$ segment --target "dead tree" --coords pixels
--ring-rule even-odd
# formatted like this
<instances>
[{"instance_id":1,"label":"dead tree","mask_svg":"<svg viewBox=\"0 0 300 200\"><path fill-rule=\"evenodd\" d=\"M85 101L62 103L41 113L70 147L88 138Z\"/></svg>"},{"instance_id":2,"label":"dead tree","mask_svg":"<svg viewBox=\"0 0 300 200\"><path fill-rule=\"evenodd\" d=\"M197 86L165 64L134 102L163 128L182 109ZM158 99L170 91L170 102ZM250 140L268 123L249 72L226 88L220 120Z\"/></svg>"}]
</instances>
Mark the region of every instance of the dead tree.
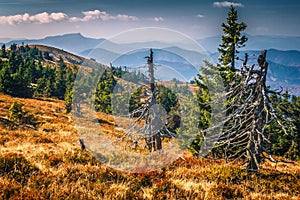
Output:
<instances>
[{"instance_id":1,"label":"dead tree","mask_svg":"<svg viewBox=\"0 0 300 200\"><path fill-rule=\"evenodd\" d=\"M145 141L147 149L151 152L163 149L162 142L163 137L170 138L175 137L175 134L168 130L166 126L166 111L161 106L157 105L155 93L156 93L156 87L154 74L153 52L151 48L149 56L146 56L147 60L147 66L149 74L149 83L144 85L145 93L146 95L142 98L146 100L142 105L142 106L134 110L130 115L131 122L124 135L120 138L113 142L115 143L121 140L126 141L126 147L130 146L130 148L135 150L139 146L139 142L143 140Z\"/></svg>"},{"instance_id":2,"label":"dead tree","mask_svg":"<svg viewBox=\"0 0 300 200\"><path fill-rule=\"evenodd\" d=\"M268 159L274 162L283 161L274 159L267 149L270 140L271 133L267 131L267 126L278 126L285 134L289 134L293 126L290 119L275 110L270 100L269 96L270 92L278 96L280 93L269 89L266 84L268 66L268 62L266 62L266 55L267 51L266 50L257 58L258 65L247 66L248 55L245 55L243 66L238 73L237 80L228 86L227 98L231 101L224 112L229 113L222 122L215 126L203 131L203 132L207 132L222 126L222 130L218 137L216 147L223 151L226 159L230 160L243 159L247 164L247 171L257 171L263 159ZM285 122L281 120L285 118Z\"/></svg>"},{"instance_id":3,"label":"dead tree","mask_svg":"<svg viewBox=\"0 0 300 200\"><path fill-rule=\"evenodd\" d=\"M145 138L149 151L161 150L162 148L162 143L161 136L159 131L155 130L155 126L164 121L160 121L165 119L160 119L161 116L158 115L161 114L156 111L158 110L153 110L154 112L149 115L148 113L146 116L146 122L149 126L149 131L145 134L147 134L147 137ZM155 108L152 106L156 105L155 88L154 71L153 56L153 52L151 48L150 50L150 55L144 58L147 58L147 62L149 74L150 94L151 94L150 101L148 104L149 108L147 109Z\"/></svg>"}]
</instances>

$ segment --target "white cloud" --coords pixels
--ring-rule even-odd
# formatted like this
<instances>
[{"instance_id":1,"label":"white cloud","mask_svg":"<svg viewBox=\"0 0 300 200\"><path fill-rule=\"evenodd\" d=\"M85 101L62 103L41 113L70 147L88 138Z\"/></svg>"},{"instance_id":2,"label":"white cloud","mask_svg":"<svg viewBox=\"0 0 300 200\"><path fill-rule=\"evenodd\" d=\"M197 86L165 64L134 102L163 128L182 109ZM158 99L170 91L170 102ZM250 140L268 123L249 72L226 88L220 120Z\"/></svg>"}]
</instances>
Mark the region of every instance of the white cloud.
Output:
<instances>
[{"instance_id":1,"label":"white cloud","mask_svg":"<svg viewBox=\"0 0 300 200\"><path fill-rule=\"evenodd\" d=\"M49 14L46 12L42 12L44 13L40 13L29 17L29 21L31 22L43 24L44 23L50 23L56 21L61 21L67 18L67 15L63 13L59 12L60 13L53 13Z\"/></svg>"},{"instance_id":2,"label":"white cloud","mask_svg":"<svg viewBox=\"0 0 300 200\"><path fill-rule=\"evenodd\" d=\"M137 21L138 19L139 18L135 16L131 16L123 14L118 14L115 18L119 20L130 21Z\"/></svg>"},{"instance_id":3,"label":"white cloud","mask_svg":"<svg viewBox=\"0 0 300 200\"><path fill-rule=\"evenodd\" d=\"M201 14L197 14L196 17L199 18L204 18L205 16Z\"/></svg>"},{"instance_id":4,"label":"white cloud","mask_svg":"<svg viewBox=\"0 0 300 200\"><path fill-rule=\"evenodd\" d=\"M83 16L82 18L76 17L70 17L66 14L61 12L54 13L50 13L44 12L33 15L31 15L27 13L14 15L6 16L0 16L0 24L5 24L14 25L24 23L29 23L44 24L49 23L56 22L68 19L71 22L84 22L94 20L108 21L109 20L131 21L135 21L139 20L138 17L129 15L123 14L112 15L104 11L96 10L92 10L94 11L88 11L82 12Z\"/></svg>"},{"instance_id":5,"label":"white cloud","mask_svg":"<svg viewBox=\"0 0 300 200\"><path fill-rule=\"evenodd\" d=\"M224 1L222 2L215 2L214 1L213 6L218 7L231 7L229 6L238 7L243 7L245 6L241 3L232 2Z\"/></svg>"},{"instance_id":6,"label":"white cloud","mask_svg":"<svg viewBox=\"0 0 300 200\"><path fill-rule=\"evenodd\" d=\"M160 22L164 21L164 18L163 17L153 17L155 18L151 18L149 19L156 22Z\"/></svg>"},{"instance_id":7,"label":"white cloud","mask_svg":"<svg viewBox=\"0 0 300 200\"><path fill-rule=\"evenodd\" d=\"M8 24L13 25L13 24L25 22L29 20L29 15L30 14L26 13L22 15L18 14L19 15L4 16L0 16L0 23L3 24Z\"/></svg>"},{"instance_id":8,"label":"white cloud","mask_svg":"<svg viewBox=\"0 0 300 200\"><path fill-rule=\"evenodd\" d=\"M96 10L92 11L86 11L81 13L85 16L83 18L73 17L72 17L68 20L71 22L84 22L94 20L100 20L104 21L113 20L130 21L137 21L138 19L138 17L134 16L132 16L124 14L112 15L104 11Z\"/></svg>"},{"instance_id":9,"label":"white cloud","mask_svg":"<svg viewBox=\"0 0 300 200\"><path fill-rule=\"evenodd\" d=\"M40 24L49 23L56 21L61 21L68 18L68 16L64 13L61 12L57 13L52 13L50 14L46 12L42 12L44 13L39 13L35 15L30 15L27 13L14 15L6 16L0 16L0 24L6 24L13 25L23 23L36 23Z\"/></svg>"},{"instance_id":10,"label":"white cloud","mask_svg":"<svg viewBox=\"0 0 300 200\"><path fill-rule=\"evenodd\" d=\"M73 22L78 22L83 20L81 18L73 17L72 17L68 19L70 20L68 21Z\"/></svg>"}]
</instances>

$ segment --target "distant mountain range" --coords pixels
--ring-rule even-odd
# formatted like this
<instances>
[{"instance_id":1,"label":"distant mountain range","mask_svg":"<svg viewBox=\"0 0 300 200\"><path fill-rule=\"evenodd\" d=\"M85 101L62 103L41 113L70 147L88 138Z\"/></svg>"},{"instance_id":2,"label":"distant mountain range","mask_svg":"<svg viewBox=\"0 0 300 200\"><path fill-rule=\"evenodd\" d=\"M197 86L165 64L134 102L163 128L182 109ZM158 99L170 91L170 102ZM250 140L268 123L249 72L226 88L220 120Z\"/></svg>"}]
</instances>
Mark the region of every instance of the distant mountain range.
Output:
<instances>
[{"instance_id":1,"label":"distant mountain range","mask_svg":"<svg viewBox=\"0 0 300 200\"><path fill-rule=\"evenodd\" d=\"M206 52L197 52L192 50L179 47L171 43L158 42L156 41L152 42L136 43L118 44L102 38L98 39L89 38L85 37L78 33L70 34L56 36L52 36L41 39L31 40L22 39L16 40L11 40L8 38L0 38L0 42L5 43L8 47L13 43L20 44L39 44L51 46L82 56L89 58L93 58L102 63L107 64L111 63L116 66L125 66L133 68L145 64L146 60L143 58L149 54L149 49L154 45L155 51L155 62L159 64L158 70L169 68L172 68L174 73L178 73L186 79L190 79L195 76L200 66L203 65L203 58L214 62L218 62L219 53L216 53L218 46L221 42L221 36L210 37L197 40ZM300 94L300 37L288 36L254 36L248 35L248 41L246 46L240 53L239 57L243 58L246 51L249 55L249 64L256 63L257 56L260 54L261 50L268 49L267 58L270 68L268 75L269 79L269 84L275 87L282 86L293 89L298 94ZM167 76L165 69L163 73L159 73L162 77ZM137 51L127 52L127 49L137 49Z\"/></svg>"},{"instance_id":2,"label":"distant mountain range","mask_svg":"<svg viewBox=\"0 0 300 200\"><path fill-rule=\"evenodd\" d=\"M246 35L248 38L246 45L243 49L244 50L260 50L269 49L288 50L295 50L300 51L300 37L296 36L263 36L265 35L258 36ZM201 39L198 39L197 42L205 49L210 52L217 52L217 48L218 48L222 41L220 36L212 36L214 37L209 37Z\"/></svg>"},{"instance_id":3,"label":"distant mountain range","mask_svg":"<svg viewBox=\"0 0 300 200\"><path fill-rule=\"evenodd\" d=\"M74 33L76 34L68 34L55 36L51 36L41 39L25 39L11 40L9 42L5 42L6 46L9 46L14 43L20 45L23 43L26 44L38 44L51 46L68 51L69 52L78 54L78 53L87 49L91 49L96 47L99 43L103 42L106 39L98 39L88 38L83 36L79 33ZM0 41L6 41L10 40L8 38L3 38L5 39L0 39Z\"/></svg>"},{"instance_id":4,"label":"distant mountain range","mask_svg":"<svg viewBox=\"0 0 300 200\"><path fill-rule=\"evenodd\" d=\"M273 49L269 49L267 52L267 60L269 64L268 77L268 83L271 87L276 88L280 88L280 86L291 91L291 92L295 94L300 95L300 51L291 50L285 51ZM237 61L236 66L241 66L244 58L245 53L249 54L248 65L257 64L257 58L261 53L261 51L249 50L239 52L239 56L241 60ZM210 55L216 63L220 54L218 53L214 53Z\"/></svg>"},{"instance_id":5,"label":"distant mountain range","mask_svg":"<svg viewBox=\"0 0 300 200\"><path fill-rule=\"evenodd\" d=\"M85 37L78 33L68 34L55 36L51 36L41 39L20 39L0 38L0 43L4 43L8 46L13 43L20 44L24 43L25 44L40 44L54 46L57 48L63 49L72 53L80 53L94 48L98 45L107 40L101 38L97 39ZM295 50L300 51L300 37L296 36L257 36L247 35L248 39L246 46L242 50L260 50L267 49L290 50ZM221 36L215 36L196 40L206 51L213 53L218 51L216 50L221 42ZM166 47L174 46L174 44L163 44L159 42L154 41L154 42L136 43L125 44L133 47L137 47L143 45L146 47L151 46L151 44L155 44L155 46L159 46L155 43L160 43L161 46Z\"/></svg>"}]
</instances>

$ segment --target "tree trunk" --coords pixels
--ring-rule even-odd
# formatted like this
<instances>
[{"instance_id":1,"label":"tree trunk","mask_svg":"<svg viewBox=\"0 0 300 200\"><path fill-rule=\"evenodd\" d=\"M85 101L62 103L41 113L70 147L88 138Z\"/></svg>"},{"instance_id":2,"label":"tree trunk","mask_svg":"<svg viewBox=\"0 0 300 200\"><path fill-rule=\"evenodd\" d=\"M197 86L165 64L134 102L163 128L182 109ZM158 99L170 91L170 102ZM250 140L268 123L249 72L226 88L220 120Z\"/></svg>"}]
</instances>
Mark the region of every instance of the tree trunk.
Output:
<instances>
[{"instance_id":1,"label":"tree trunk","mask_svg":"<svg viewBox=\"0 0 300 200\"><path fill-rule=\"evenodd\" d=\"M153 58L153 52L151 48L150 50L150 56L146 57L148 58L147 63L148 64L150 88L152 96L150 104L150 108L156 104L155 89L154 69ZM150 124L149 137L150 138L146 138L146 142L148 147L148 149L150 152L163 149L162 148L162 142L161 137L159 132L155 133L153 131L153 126L152 128ZM153 120L152 117L148 123L150 123L156 120L155 117L156 116L155 114ZM156 124L157 123L154 123L154 127Z\"/></svg>"}]
</instances>

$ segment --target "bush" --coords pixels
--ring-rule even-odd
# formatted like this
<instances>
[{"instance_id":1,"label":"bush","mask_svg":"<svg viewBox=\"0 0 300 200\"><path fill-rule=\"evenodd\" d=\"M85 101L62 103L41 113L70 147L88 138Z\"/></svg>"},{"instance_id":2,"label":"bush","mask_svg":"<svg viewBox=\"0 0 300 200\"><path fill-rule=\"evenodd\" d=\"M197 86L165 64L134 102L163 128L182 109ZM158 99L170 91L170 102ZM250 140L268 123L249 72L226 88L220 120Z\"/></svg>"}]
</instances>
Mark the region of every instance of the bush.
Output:
<instances>
[{"instance_id":1,"label":"bush","mask_svg":"<svg viewBox=\"0 0 300 200\"><path fill-rule=\"evenodd\" d=\"M13 102L9 109L9 119L14 122L22 124L37 125L37 119L34 115L30 114L27 112L23 111L23 104L17 102Z\"/></svg>"},{"instance_id":2,"label":"bush","mask_svg":"<svg viewBox=\"0 0 300 200\"><path fill-rule=\"evenodd\" d=\"M17 102L13 102L9 109L9 119L12 121L20 123L21 122L23 117L24 117L25 113L23 110L23 104Z\"/></svg>"}]
</instances>

